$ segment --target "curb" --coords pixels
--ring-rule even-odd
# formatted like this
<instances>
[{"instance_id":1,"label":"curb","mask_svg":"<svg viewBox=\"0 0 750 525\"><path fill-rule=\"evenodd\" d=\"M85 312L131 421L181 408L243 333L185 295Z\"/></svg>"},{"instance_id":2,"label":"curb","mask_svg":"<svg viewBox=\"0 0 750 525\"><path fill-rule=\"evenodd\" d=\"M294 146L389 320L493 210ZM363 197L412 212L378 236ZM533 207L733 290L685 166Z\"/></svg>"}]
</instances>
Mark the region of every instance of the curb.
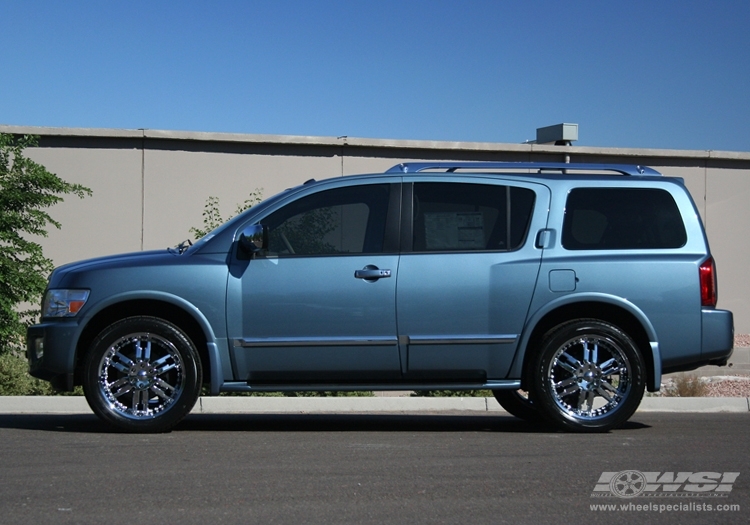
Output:
<instances>
[{"instance_id":1,"label":"curb","mask_svg":"<svg viewBox=\"0 0 750 525\"><path fill-rule=\"evenodd\" d=\"M453 411L506 413L493 398L469 397L447 397L443 398L415 397L331 397L327 398L247 397L201 397L190 414L231 414L306 413L436 412ZM47 414L92 414L84 396L0 396L0 415ZM750 412L750 398L686 398L644 397L637 412L731 412L735 413Z\"/></svg>"}]
</instances>

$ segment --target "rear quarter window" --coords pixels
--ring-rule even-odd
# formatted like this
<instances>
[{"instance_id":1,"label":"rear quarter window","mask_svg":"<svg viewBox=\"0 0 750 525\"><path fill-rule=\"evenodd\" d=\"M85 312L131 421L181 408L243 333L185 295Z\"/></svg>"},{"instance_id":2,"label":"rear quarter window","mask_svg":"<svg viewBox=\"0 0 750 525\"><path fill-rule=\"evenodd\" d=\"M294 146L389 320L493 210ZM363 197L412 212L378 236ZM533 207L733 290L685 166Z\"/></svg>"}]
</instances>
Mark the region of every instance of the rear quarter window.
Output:
<instances>
[{"instance_id":1,"label":"rear quarter window","mask_svg":"<svg viewBox=\"0 0 750 525\"><path fill-rule=\"evenodd\" d=\"M569 250L673 249L683 247L688 239L679 209L670 193L660 189L636 188L576 188L569 193L563 225L562 246Z\"/></svg>"}]
</instances>

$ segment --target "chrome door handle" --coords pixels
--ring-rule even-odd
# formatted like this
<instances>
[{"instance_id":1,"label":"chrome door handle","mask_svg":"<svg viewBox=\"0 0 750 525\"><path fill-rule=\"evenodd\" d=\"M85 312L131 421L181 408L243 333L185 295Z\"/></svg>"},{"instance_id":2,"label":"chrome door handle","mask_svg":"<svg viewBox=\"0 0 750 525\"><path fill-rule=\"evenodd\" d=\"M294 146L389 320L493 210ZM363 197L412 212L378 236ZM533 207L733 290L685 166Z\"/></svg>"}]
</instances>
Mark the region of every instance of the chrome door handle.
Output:
<instances>
[{"instance_id":1,"label":"chrome door handle","mask_svg":"<svg viewBox=\"0 0 750 525\"><path fill-rule=\"evenodd\" d=\"M369 280L374 279L387 278L391 277L391 269L382 269L367 267L361 270L357 270L353 273L355 278Z\"/></svg>"}]
</instances>

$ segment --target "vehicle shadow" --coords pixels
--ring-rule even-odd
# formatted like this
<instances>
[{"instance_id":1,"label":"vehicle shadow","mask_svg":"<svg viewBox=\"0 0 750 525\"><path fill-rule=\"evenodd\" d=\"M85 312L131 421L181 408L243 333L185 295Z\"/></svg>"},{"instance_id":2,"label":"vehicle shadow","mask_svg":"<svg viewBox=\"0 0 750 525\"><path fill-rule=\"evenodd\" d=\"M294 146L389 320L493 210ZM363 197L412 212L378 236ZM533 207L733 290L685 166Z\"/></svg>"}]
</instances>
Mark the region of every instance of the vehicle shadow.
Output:
<instances>
[{"instance_id":1,"label":"vehicle shadow","mask_svg":"<svg viewBox=\"0 0 750 525\"><path fill-rule=\"evenodd\" d=\"M284 414L263 413L259 414L190 414L170 432L394 432L487 432L510 433L560 433L558 429L546 425L532 424L509 415L423 414ZM48 414L34 415L0 415L0 429L15 429L78 433L124 433L103 422L93 415L83 414L66 415ZM635 421L627 421L617 432L645 429L651 426Z\"/></svg>"}]
</instances>

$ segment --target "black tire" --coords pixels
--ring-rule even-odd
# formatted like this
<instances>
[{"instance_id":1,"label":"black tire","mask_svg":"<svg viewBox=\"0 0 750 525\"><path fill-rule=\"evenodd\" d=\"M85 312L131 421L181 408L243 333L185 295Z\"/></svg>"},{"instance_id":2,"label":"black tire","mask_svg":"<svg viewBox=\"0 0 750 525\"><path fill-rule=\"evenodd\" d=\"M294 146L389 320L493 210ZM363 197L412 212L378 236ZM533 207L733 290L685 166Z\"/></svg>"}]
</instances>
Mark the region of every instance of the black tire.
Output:
<instances>
[{"instance_id":1,"label":"black tire","mask_svg":"<svg viewBox=\"0 0 750 525\"><path fill-rule=\"evenodd\" d=\"M503 409L512 415L523 420L534 423L540 423L544 421L544 418L533 401L530 398L527 392L520 390L493 390L494 396Z\"/></svg>"},{"instance_id":2,"label":"black tire","mask_svg":"<svg viewBox=\"0 0 750 525\"><path fill-rule=\"evenodd\" d=\"M125 431L147 433L168 431L181 421L192 409L199 395L202 382L202 369L197 350L191 340L175 325L158 318L141 316L123 319L105 328L92 343L85 362L83 385L86 398L93 412L103 420Z\"/></svg>"},{"instance_id":3,"label":"black tire","mask_svg":"<svg viewBox=\"0 0 750 525\"><path fill-rule=\"evenodd\" d=\"M559 325L545 336L537 353L532 359L531 392L538 409L554 424L566 430L578 432L606 432L621 425L631 417L641 402L645 386L645 367L637 345L630 336L612 324L594 319L581 319Z\"/></svg>"}]
</instances>

